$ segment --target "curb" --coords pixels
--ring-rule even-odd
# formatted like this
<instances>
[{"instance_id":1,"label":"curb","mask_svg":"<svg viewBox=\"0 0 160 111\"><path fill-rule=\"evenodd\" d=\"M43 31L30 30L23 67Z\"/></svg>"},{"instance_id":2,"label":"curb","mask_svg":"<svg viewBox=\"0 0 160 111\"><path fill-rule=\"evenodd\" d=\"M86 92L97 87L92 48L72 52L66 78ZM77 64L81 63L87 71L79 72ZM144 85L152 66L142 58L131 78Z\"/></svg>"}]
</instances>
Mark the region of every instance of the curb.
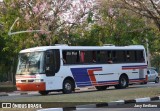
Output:
<instances>
[{"instance_id":1,"label":"curb","mask_svg":"<svg viewBox=\"0 0 160 111\"><path fill-rule=\"evenodd\" d=\"M0 98L2 96L7 96L9 95L5 92L1 92L0 94Z\"/></svg>"},{"instance_id":2,"label":"curb","mask_svg":"<svg viewBox=\"0 0 160 111\"><path fill-rule=\"evenodd\" d=\"M80 107L80 109L83 108L96 108L111 107L113 108L117 105L122 105L126 104L139 103L148 102L158 100L160 100L160 96L154 96L156 97L151 97L139 98L127 100L121 100L109 102L104 102L96 104L90 104L82 105L78 105L73 107L57 108L51 108L36 110L39 111L56 111L54 110L59 111L74 110L78 110ZM24 95L28 95L33 93L31 92L32 93L22 92L15 92L11 93L1 92L0 95L0 97L5 96L11 96Z\"/></svg>"},{"instance_id":3,"label":"curb","mask_svg":"<svg viewBox=\"0 0 160 111\"><path fill-rule=\"evenodd\" d=\"M38 94L36 91L35 93L29 92L23 92L19 91L16 91L12 92L0 92L0 97L5 96L12 96L25 95L36 94L34 93ZM91 87L87 88L80 88L82 89L78 88L74 90L78 91L83 90L81 91L86 90L91 89L89 90L96 89L94 87Z\"/></svg>"},{"instance_id":4,"label":"curb","mask_svg":"<svg viewBox=\"0 0 160 111\"><path fill-rule=\"evenodd\" d=\"M13 96L24 95L28 95L30 94L26 92L14 93L15 92L11 93L2 92L1 94L0 92L0 97L5 96Z\"/></svg>"},{"instance_id":5,"label":"curb","mask_svg":"<svg viewBox=\"0 0 160 111\"><path fill-rule=\"evenodd\" d=\"M153 101L158 100L160 100L160 96L155 96L157 97L152 97L140 98L128 100L122 100L109 102L105 102L96 104L79 105L78 105L74 107L57 108L49 108L37 110L38 111L68 111L77 110L81 108L96 108L111 107L113 108L117 105L121 105L135 103L140 103Z\"/></svg>"},{"instance_id":6,"label":"curb","mask_svg":"<svg viewBox=\"0 0 160 111\"><path fill-rule=\"evenodd\" d=\"M160 100L160 96L155 96L157 97L152 97L140 98L128 100L122 100L109 102L104 103L106 102L95 104L85 105L81 105L75 107L77 108L94 108L107 107L117 105L128 104L135 103L148 102L158 100Z\"/></svg>"}]
</instances>

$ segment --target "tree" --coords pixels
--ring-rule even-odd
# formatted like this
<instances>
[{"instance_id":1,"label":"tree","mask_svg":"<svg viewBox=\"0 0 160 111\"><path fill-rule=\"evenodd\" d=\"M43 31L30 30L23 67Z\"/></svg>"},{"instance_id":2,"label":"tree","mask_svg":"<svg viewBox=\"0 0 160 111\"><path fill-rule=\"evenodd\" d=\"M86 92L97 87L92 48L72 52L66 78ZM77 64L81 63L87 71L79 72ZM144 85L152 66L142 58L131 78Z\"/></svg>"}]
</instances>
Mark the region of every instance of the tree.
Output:
<instances>
[{"instance_id":1,"label":"tree","mask_svg":"<svg viewBox=\"0 0 160 111\"><path fill-rule=\"evenodd\" d=\"M3 55L3 59L4 63L0 64L0 68L3 69L4 75L10 74L10 78L11 77L11 73L15 72L15 70L18 52L23 49L30 47L46 45L52 45L56 43L57 40L60 43L64 43L69 41L68 38L71 29L78 25L83 23L87 18L89 13L93 12L94 7L92 3L93 0L78 0L80 1L74 0L40 0L42 1L36 0L3 0L3 3L1 4L0 11L0 29L2 25L3 27L3 31L0 31L0 39L4 41L2 45L0 40L0 51L1 55L0 56Z\"/></svg>"},{"instance_id":2,"label":"tree","mask_svg":"<svg viewBox=\"0 0 160 111\"><path fill-rule=\"evenodd\" d=\"M160 42L159 19L159 8L160 4L157 0L157 4L155 1L151 0L146 1L144 0L106 0L100 2L101 8L100 13L101 11L101 17L104 19L99 19L101 26L106 27L106 33L108 33L106 37L108 43L113 43L117 45L123 45L138 44L142 44L146 47L146 39L148 39L149 47L152 57L151 56L152 61L150 62L154 63L151 65L154 66L160 67L160 66L157 61L159 58L159 54L160 50L159 46Z\"/></svg>"},{"instance_id":3,"label":"tree","mask_svg":"<svg viewBox=\"0 0 160 111\"><path fill-rule=\"evenodd\" d=\"M70 30L70 29L76 25L81 24L87 18L87 14L92 11L93 7L92 0L87 1L85 0L76 1L70 0L57 0L59 1L53 0L47 0L49 1L43 0L39 1L39 0L32 1L28 0L15 0L9 3L12 8L14 8L18 7L18 11L20 14L18 17L20 18L18 22L15 25L14 31L20 31L19 28L24 30L28 30L28 32L33 31L37 32L37 29L39 33L34 33L34 35L30 34L30 36L33 36L28 40L34 44L35 44L34 41L38 41L39 42L35 45L50 45L54 44L56 40L60 41L64 39L66 37L59 37L59 32L61 35L63 31L64 35L62 36L65 36Z\"/></svg>"},{"instance_id":4,"label":"tree","mask_svg":"<svg viewBox=\"0 0 160 111\"><path fill-rule=\"evenodd\" d=\"M99 1L99 7L101 7L99 10L99 17L97 17L97 21L96 22L99 27L101 27L100 36L102 37L100 37L103 44L109 44L122 45L141 44L145 44L144 42L146 37L148 38L150 31L148 31L149 27L147 27L146 28L144 19L131 11L125 9L121 9L117 4L118 4L118 2L113 0L105 0L103 1Z\"/></svg>"},{"instance_id":5,"label":"tree","mask_svg":"<svg viewBox=\"0 0 160 111\"><path fill-rule=\"evenodd\" d=\"M121 7L124 8L125 8L134 12L145 17L149 19L152 19L160 32L160 1L158 0L120 0L121 4Z\"/></svg>"}]
</instances>

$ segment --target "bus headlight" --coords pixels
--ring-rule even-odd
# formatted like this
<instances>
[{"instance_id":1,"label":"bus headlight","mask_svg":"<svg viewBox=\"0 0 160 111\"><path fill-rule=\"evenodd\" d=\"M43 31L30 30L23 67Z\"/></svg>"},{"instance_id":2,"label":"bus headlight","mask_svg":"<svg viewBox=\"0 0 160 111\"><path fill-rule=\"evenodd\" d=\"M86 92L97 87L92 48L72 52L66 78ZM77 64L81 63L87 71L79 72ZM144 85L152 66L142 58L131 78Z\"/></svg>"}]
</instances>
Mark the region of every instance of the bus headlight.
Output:
<instances>
[{"instance_id":1,"label":"bus headlight","mask_svg":"<svg viewBox=\"0 0 160 111\"><path fill-rule=\"evenodd\" d=\"M43 79L35 79L35 82L43 82Z\"/></svg>"},{"instance_id":2,"label":"bus headlight","mask_svg":"<svg viewBox=\"0 0 160 111\"><path fill-rule=\"evenodd\" d=\"M20 80L16 80L16 83L20 83L22 81Z\"/></svg>"}]
</instances>

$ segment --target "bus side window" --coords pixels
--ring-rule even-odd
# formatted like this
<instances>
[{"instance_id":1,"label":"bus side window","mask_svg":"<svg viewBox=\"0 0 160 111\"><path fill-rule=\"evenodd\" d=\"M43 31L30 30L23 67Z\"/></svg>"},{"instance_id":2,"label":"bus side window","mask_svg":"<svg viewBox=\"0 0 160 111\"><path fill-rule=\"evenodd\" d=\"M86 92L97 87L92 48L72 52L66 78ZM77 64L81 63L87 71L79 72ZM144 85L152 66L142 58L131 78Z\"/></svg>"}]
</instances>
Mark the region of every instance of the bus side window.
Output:
<instances>
[{"instance_id":1,"label":"bus side window","mask_svg":"<svg viewBox=\"0 0 160 111\"><path fill-rule=\"evenodd\" d=\"M107 63L112 64L113 62L111 58L110 57L107 61Z\"/></svg>"},{"instance_id":2,"label":"bus side window","mask_svg":"<svg viewBox=\"0 0 160 111\"><path fill-rule=\"evenodd\" d=\"M85 53L86 52L82 51L80 53L80 62L83 63L84 63L84 57Z\"/></svg>"},{"instance_id":3,"label":"bus side window","mask_svg":"<svg viewBox=\"0 0 160 111\"><path fill-rule=\"evenodd\" d=\"M62 59L64 64L66 64L67 63L66 58L66 51L63 51L62 55L63 53L63 58Z\"/></svg>"},{"instance_id":4,"label":"bus side window","mask_svg":"<svg viewBox=\"0 0 160 111\"><path fill-rule=\"evenodd\" d=\"M117 51L115 50L113 50L111 54L111 60L115 63L117 63Z\"/></svg>"},{"instance_id":5,"label":"bus side window","mask_svg":"<svg viewBox=\"0 0 160 111\"><path fill-rule=\"evenodd\" d=\"M45 62L46 66L45 67L46 76L54 76L55 72L54 67L53 61L54 62L53 54L52 50L48 50L47 52L46 50Z\"/></svg>"},{"instance_id":6,"label":"bus side window","mask_svg":"<svg viewBox=\"0 0 160 111\"><path fill-rule=\"evenodd\" d=\"M92 62L95 63L96 63L96 51L92 51Z\"/></svg>"},{"instance_id":7,"label":"bus side window","mask_svg":"<svg viewBox=\"0 0 160 111\"><path fill-rule=\"evenodd\" d=\"M130 61L130 54L128 50L126 52L125 59L128 64Z\"/></svg>"},{"instance_id":8,"label":"bus side window","mask_svg":"<svg viewBox=\"0 0 160 111\"><path fill-rule=\"evenodd\" d=\"M136 53L136 62L145 62L144 55L143 54L143 50L137 50Z\"/></svg>"}]
</instances>

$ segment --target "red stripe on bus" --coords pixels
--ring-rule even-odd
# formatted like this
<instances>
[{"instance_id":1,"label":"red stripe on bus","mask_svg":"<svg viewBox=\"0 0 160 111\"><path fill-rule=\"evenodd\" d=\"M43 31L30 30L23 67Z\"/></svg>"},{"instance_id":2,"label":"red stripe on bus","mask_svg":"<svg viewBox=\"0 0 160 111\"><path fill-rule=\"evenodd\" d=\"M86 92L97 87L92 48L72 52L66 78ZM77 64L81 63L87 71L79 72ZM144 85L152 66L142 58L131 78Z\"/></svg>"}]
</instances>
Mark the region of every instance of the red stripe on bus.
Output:
<instances>
[{"instance_id":1,"label":"red stripe on bus","mask_svg":"<svg viewBox=\"0 0 160 111\"><path fill-rule=\"evenodd\" d=\"M88 74L92 83L92 85L94 84L98 84L96 82L95 74L94 76L94 71L102 71L101 67L99 70L99 68L97 69L88 69Z\"/></svg>"},{"instance_id":2,"label":"red stripe on bus","mask_svg":"<svg viewBox=\"0 0 160 111\"><path fill-rule=\"evenodd\" d=\"M145 69L147 67L138 67L136 68L122 68L122 70L128 70L141 69Z\"/></svg>"},{"instance_id":3,"label":"red stripe on bus","mask_svg":"<svg viewBox=\"0 0 160 111\"><path fill-rule=\"evenodd\" d=\"M128 82L132 83L143 82L146 80L131 80Z\"/></svg>"},{"instance_id":4,"label":"red stripe on bus","mask_svg":"<svg viewBox=\"0 0 160 111\"><path fill-rule=\"evenodd\" d=\"M110 85L114 85L119 83L117 82L108 82L106 83L98 83L93 85L98 86Z\"/></svg>"}]
</instances>

